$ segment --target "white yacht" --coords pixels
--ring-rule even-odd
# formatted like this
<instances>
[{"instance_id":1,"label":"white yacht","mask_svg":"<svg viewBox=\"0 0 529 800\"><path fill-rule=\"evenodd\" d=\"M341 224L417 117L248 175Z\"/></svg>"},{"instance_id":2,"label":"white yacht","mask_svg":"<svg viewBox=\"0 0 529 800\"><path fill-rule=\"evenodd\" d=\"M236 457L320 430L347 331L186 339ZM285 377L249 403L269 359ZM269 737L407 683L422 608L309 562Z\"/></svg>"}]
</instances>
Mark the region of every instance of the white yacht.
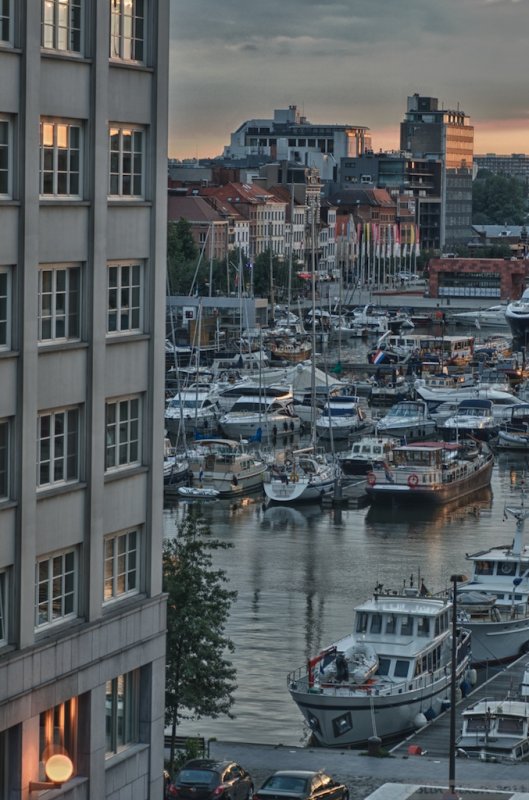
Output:
<instances>
[{"instance_id":1,"label":"white yacht","mask_svg":"<svg viewBox=\"0 0 529 800\"><path fill-rule=\"evenodd\" d=\"M450 321L458 325L472 325L479 329L481 327L485 327L508 328L506 317L507 304L500 304L491 306L487 308L464 312L459 312L451 315Z\"/></svg>"},{"instance_id":2,"label":"white yacht","mask_svg":"<svg viewBox=\"0 0 529 800\"><path fill-rule=\"evenodd\" d=\"M205 389L196 387L181 391L167 401L165 411L165 427L169 433L177 436L184 431L188 434L201 433L212 433L216 431L220 411L216 402Z\"/></svg>"},{"instance_id":3,"label":"white yacht","mask_svg":"<svg viewBox=\"0 0 529 800\"><path fill-rule=\"evenodd\" d=\"M306 665L288 675L288 688L318 743L324 746L343 747L361 745L375 735L385 740L400 736L423 725L445 707L450 697L451 651L451 604L444 600L421 596L416 587L384 592L378 586L372 599L355 608L353 631L316 654ZM466 676L470 655L470 633L460 626L457 632L457 655L456 678L459 685Z\"/></svg>"},{"instance_id":4,"label":"white yacht","mask_svg":"<svg viewBox=\"0 0 529 800\"><path fill-rule=\"evenodd\" d=\"M294 414L292 406L292 395L288 393L287 397L264 397L242 395L234 404L231 410L220 417L219 424L226 437L233 438L253 438L267 435L272 438L289 436L299 432L301 424L300 418Z\"/></svg>"},{"instance_id":5,"label":"white yacht","mask_svg":"<svg viewBox=\"0 0 529 800\"><path fill-rule=\"evenodd\" d=\"M435 422L429 416L426 403L421 400L401 401L394 405L383 418L379 419L375 426L377 434L399 437L426 438L432 435L435 430Z\"/></svg>"},{"instance_id":6,"label":"white yacht","mask_svg":"<svg viewBox=\"0 0 529 800\"><path fill-rule=\"evenodd\" d=\"M264 491L269 500L280 503L284 503L319 500L326 494L332 493L337 476L335 467L323 456L315 453L312 448L288 452L283 463L275 462L270 468L264 484Z\"/></svg>"},{"instance_id":7,"label":"white yacht","mask_svg":"<svg viewBox=\"0 0 529 800\"><path fill-rule=\"evenodd\" d=\"M436 426L445 441L453 441L464 438L475 438L485 441L489 441L497 436L499 425L493 414L493 405L491 400L465 400L460 403L455 414Z\"/></svg>"},{"instance_id":8,"label":"white yacht","mask_svg":"<svg viewBox=\"0 0 529 800\"><path fill-rule=\"evenodd\" d=\"M347 438L352 434L368 427L366 416L361 406L360 398L355 395L336 394L328 398L316 419L315 426L317 436L326 439L342 439Z\"/></svg>"},{"instance_id":9,"label":"white yacht","mask_svg":"<svg viewBox=\"0 0 529 800\"><path fill-rule=\"evenodd\" d=\"M513 337L525 347L527 343L527 335L529 331L529 289L526 289L519 300L509 303L506 310L505 314L507 322L511 330Z\"/></svg>"},{"instance_id":10,"label":"white yacht","mask_svg":"<svg viewBox=\"0 0 529 800\"><path fill-rule=\"evenodd\" d=\"M201 439L191 448L186 451L188 467L193 477L192 485L212 488L218 491L221 496L231 496L238 493L261 489L267 467L265 463L253 453L247 452L239 442L227 439Z\"/></svg>"},{"instance_id":11,"label":"white yacht","mask_svg":"<svg viewBox=\"0 0 529 800\"><path fill-rule=\"evenodd\" d=\"M488 697L480 699L462 712L462 730L456 746L468 756L475 755L482 761L519 761L529 756L529 704L527 695L522 692L527 688L528 674L526 671L521 695L514 694L502 699Z\"/></svg>"}]
</instances>

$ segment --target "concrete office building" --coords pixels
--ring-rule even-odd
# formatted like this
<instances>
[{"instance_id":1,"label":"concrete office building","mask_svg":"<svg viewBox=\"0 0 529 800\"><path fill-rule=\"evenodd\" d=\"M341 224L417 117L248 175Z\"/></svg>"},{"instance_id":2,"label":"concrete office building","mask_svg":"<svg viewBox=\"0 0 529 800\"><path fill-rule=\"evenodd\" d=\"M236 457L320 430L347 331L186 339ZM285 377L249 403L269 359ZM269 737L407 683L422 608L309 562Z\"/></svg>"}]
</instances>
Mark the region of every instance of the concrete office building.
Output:
<instances>
[{"instance_id":1,"label":"concrete office building","mask_svg":"<svg viewBox=\"0 0 529 800\"><path fill-rule=\"evenodd\" d=\"M67 754L74 772L54 798L158 798L162 796L165 622L165 605L161 590L163 383L167 153L168 0L1 0L0 5L0 391L0 799L33 798L52 754Z\"/></svg>"},{"instance_id":2,"label":"concrete office building","mask_svg":"<svg viewBox=\"0 0 529 800\"><path fill-rule=\"evenodd\" d=\"M466 244L471 234L474 130L467 115L458 109L452 110L440 109L437 98L420 96L415 94L407 99L407 109L404 121L401 123L400 148L420 158L440 158L443 164L441 187L440 249Z\"/></svg>"}]
</instances>

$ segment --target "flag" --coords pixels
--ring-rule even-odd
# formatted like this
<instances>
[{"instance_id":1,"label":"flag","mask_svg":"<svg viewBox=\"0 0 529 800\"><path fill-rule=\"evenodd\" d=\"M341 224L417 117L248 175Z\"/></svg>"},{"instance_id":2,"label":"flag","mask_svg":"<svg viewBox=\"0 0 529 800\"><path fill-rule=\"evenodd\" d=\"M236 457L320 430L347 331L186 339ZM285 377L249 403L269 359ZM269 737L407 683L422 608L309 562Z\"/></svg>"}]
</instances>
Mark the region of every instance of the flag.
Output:
<instances>
[{"instance_id":1,"label":"flag","mask_svg":"<svg viewBox=\"0 0 529 800\"><path fill-rule=\"evenodd\" d=\"M394 224L393 229L394 249L393 254L395 258L400 257L400 235L399 224Z\"/></svg>"},{"instance_id":2,"label":"flag","mask_svg":"<svg viewBox=\"0 0 529 800\"><path fill-rule=\"evenodd\" d=\"M373 364L378 364L382 362L384 358L384 350L380 349L378 349L373 358Z\"/></svg>"}]
</instances>

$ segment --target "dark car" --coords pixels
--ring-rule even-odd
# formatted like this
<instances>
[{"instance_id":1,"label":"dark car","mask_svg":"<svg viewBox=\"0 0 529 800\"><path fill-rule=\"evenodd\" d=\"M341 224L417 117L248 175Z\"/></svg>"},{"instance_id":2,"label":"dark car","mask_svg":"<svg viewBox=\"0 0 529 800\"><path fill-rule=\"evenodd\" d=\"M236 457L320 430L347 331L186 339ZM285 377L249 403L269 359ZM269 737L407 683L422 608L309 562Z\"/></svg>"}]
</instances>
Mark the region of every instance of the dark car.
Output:
<instances>
[{"instance_id":1,"label":"dark car","mask_svg":"<svg viewBox=\"0 0 529 800\"><path fill-rule=\"evenodd\" d=\"M320 771L316 772L310 771L278 771L269 777L254 796L254 800L348 800L349 794L347 787L333 779L330 775Z\"/></svg>"},{"instance_id":2,"label":"dark car","mask_svg":"<svg viewBox=\"0 0 529 800\"><path fill-rule=\"evenodd\" d=\"M166 792L166 798L178 798L178 800L251 800L254 790L252 778L241 766L234 762L209 759L193 759L185 764L180 770Z\"/></svg>"}]
</instances>

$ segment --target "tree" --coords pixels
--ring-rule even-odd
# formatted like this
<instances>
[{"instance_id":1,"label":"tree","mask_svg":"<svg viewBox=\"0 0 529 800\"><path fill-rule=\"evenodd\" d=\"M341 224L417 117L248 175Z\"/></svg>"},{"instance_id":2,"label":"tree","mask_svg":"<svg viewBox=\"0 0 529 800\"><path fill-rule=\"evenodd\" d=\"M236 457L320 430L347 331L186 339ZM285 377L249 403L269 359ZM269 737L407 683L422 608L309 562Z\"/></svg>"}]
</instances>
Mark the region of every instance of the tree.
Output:
<instances>
[{"instance_id":1,"label":"tree","mask_svg":"<svg viewBox=\"0 0 529 800\"><path fill-rule=\"evenodd\" d=\"M524 182L514 177L503 175L497 175L482 169L473 184L473 224L521 225L525 221L527 213L527 191Z\"/></svg>"},{"instance_id":2,"label":"tree","mask_svg":"<svg viewBox=\"0 0 529 800\"><path fill-rule=\"evenodd\" d=\"M223 570L215 570L212 565L212 553L219 549L227 549L233 545L212 538L210 529L202 516L191 511L178 527L176 538L163 540L163 586L168 595L167 618L166 691L165 721L171 728L170 762L174 763L176 729L181 719L198 719L207 716L215 718L223 714L233 717L230 711L234 701L236 671L227 655L235 650L233 644L225 634L225 627L232 602L236 599L237 593L226 588L228 580Z\"/></svg>"},{"instance_id":3,"label":"tree","mask_svg":"<svg viewBox=\"0 0 529 800\"><path fill-rule=\"evenodd\" d=\"M167 258L168 262L168 272L170 292L175 294L188 292L191 286L199 253L192 235L190 223L185 218L180 218L177 223L171 221L168 225Z\"/></svg>"}]
</instances>

